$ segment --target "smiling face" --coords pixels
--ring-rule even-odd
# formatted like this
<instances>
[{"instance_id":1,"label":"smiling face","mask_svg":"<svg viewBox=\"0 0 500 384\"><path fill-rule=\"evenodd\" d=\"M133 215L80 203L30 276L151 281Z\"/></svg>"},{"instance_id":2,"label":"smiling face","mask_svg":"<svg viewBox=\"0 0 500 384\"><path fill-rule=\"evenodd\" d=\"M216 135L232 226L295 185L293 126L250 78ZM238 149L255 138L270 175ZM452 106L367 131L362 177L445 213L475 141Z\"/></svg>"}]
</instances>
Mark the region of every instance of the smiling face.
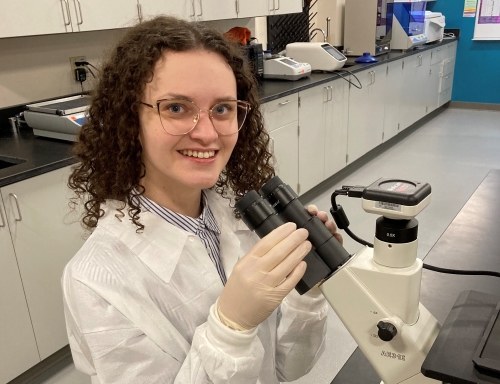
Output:
<instances>
[{"instance_id":1,"label":"smiling face","mask_svg":"<svg viewBox=\"0 0 500 384\"><path fill-rule=\"evenodd\" d=\"M146 169L146 176L140 181L146 187L146 195L161 204L170 208L167 200L180 200L186 198L199 196L202 189L209 188L215 184L228 161L238 138L238 134L223 136L217 133L206 111L222 100L236 100L237 96L236 80L232 70L222 57L212 52L200 50L183 52L166 52L155 66L153 80L147 84L141 101L155 106L155 110L142 104L139 110L140 132L140 140L143 148L142 159ZM169 129L163 120L164 129L156 108L156 102L163 99L184 99L197 105L202 111L198 121L191 120L191 125L196 121L196 126L188 134L175 136L165 132ZM179 105L170 105L170 112L174 114L184 111Z\"/></svg>"}]
</instances>

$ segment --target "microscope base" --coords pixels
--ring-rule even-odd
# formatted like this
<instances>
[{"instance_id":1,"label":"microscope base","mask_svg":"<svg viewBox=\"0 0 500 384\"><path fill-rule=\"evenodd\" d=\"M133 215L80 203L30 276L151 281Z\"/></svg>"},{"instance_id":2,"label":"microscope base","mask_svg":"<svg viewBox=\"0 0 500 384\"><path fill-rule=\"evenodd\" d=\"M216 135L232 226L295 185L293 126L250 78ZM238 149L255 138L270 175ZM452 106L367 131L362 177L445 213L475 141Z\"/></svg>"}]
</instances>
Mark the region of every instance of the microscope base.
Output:
<instances>
[{"instance_id":1,"label":"microscope base","mask_svg":"<svg viewBox=\"0 0 500 384\"><path fill-rule=\"evenodd\" d=\"M379 376L387 384L429 384L438 382L426 378L420 372L422 364L440 330L440 325L424 306L418 302L420 286L411 283L421 272L421 260L416 261L414 266L407 268L389 268L380 266L373 262L373 249L365 248L353 257L319 287L325 297L355 340L360 348ZM409 291L413 294L405 294L406 297L415 296L414 308L408 313L416 313L416 320L406 324L396 313L404 313L408 311L398 311L398 305L393 305L400 292ZM378 333L377 327L379 322L393 325L397 331L393 337L384 341Z\"/></svg>"}]
</instances>

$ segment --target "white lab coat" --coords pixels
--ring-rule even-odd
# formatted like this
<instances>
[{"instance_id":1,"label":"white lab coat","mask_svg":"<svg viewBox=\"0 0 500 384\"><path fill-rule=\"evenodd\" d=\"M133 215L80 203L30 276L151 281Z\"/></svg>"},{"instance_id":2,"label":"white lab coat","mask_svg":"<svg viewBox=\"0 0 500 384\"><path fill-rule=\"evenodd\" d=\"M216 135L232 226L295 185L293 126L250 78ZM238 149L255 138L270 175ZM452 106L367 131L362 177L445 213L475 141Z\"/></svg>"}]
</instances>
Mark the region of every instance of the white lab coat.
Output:
<instances>
[{"instance_id":1,"label":"white lab coat","mask_svg":"<svg viewBox=\"0 0 500 384\"><path fill-rule=\"evenodd\" d=\"M138 234L125 209L125 217L121 217L114 209L121 203L109 200L104 208L105 214L100 220L97 227L81 249L65 268L62 280L66 321L71 350L76 368L92 376L92 384L127 383L200 383L270 384L295 380L309 371L323 351L326 328L327 303L320 294L300 296L294 290L271 316L254 330L239 332L229 329L219 321L214 304L222 291L223 285L215 267L198 237L172 225L149 211L140 214L145 230ZM240 220L235 219L226 199L222 198L213 191L207 191L208 202L220 229L221 261L228 277L239 258L246 254L259 238Z\"/></svg>"}]
</instances>

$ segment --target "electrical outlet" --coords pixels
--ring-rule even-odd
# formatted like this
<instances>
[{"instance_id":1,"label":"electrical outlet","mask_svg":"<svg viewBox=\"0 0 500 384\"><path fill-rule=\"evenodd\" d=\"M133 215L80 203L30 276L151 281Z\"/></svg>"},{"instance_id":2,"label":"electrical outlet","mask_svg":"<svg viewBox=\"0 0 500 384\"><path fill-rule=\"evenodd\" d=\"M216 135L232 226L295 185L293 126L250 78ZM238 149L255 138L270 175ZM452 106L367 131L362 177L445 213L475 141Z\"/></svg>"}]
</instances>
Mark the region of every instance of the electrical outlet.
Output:
<instances>
[{"instance_id":1,"label":"electrical outlet","mask_svg":"<svg viewBox=\"0 0 500 384\"><path fill-rule=\"evenodd\" d=\"M86 61L86 56L85 56L81 55L83 56L71 57L69 59L71 67L71 73L74 79L75 69L78 68L75 64L75 62L81 62Z\"/></svg>"}]
</instances>

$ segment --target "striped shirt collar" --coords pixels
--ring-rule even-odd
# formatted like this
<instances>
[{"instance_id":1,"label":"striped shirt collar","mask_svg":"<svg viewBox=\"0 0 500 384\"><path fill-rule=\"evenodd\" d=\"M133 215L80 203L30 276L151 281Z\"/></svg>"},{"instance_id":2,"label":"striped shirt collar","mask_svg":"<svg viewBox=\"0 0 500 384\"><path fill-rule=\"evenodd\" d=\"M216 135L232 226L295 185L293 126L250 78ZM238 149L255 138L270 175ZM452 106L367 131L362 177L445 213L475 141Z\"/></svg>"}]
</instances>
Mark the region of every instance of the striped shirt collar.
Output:
<instances>
[{"instance_id":1,"label":"striped shirt collar","mask_svg":"<svg viewBox=\"0 0 500 384\"><path fill-rule=\"evenodd\" d=\"M217 234L221 234L214 216L208 204L206 193L202 189L202 196L201 203L203 207L201 214L198 218L193 218L170 210L156 203L143 195L137 195L141 207L148 211L156 214L171 224L196 235L205 228L206 228Z\"/></svg>"}]
</instances>

